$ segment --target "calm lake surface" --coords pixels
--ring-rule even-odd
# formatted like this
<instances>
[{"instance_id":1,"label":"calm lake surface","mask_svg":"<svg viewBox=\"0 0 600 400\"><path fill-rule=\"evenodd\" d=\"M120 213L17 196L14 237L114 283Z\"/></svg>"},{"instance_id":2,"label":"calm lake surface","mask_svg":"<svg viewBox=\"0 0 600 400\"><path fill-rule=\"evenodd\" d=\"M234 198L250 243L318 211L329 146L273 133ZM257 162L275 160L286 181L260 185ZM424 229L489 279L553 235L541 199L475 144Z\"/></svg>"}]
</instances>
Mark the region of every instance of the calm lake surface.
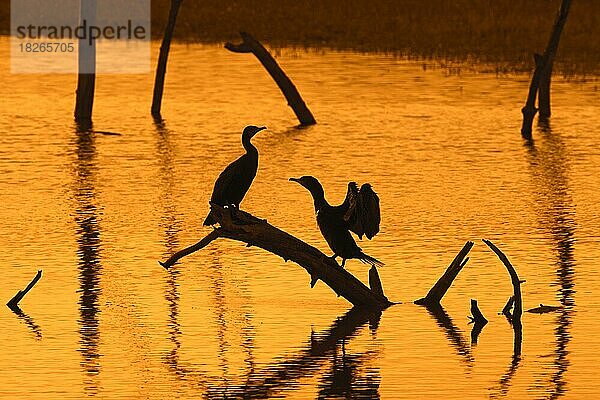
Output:
<instances>
[{"instance_id":1,"label":"calm lake surface","mask_svg":"<svg viewBox=\"0 0 600 400\"><path fill-rule=\"evenodd\" d=\"M549 126L535 128L533 145L520 139L521 108L530 82L527 75L500 76L464 71L457 75L388 56L333 52L282 51L277 59L299 88L319 124L298 130L294 116L274 83L253 56L230 53L217 46L175 44L171 53L163 110L164 124L157 127L149 115L153 75L103 75L98 77L93 129L121 134L78 134L72 121L75 75L9 75L8 39L0 38L0 260L2 267L0 301L6 302L42 268L43 278L21 303L22 316L0 306L0 398L79 399L87 397L137 399L268 397L296 398L470 399L493 398L535 399L554 398L584 399L600 397L599 285L600 233L600 95L598 83L556 80L553 85L554 114ZM350 305L321 282L311 289L306 271L263 250L221 238L167 272L156 262L201 239L211 229L202 227L214 181L223 168L242 153L239 133L246 124L268 125L253 141L260 151L260 170L241 207L330 254L316 226L310 194L287 179L310 173L322 181L329 202L342 202L348 181L370 182L381 198L382 230L373 240L359 243L366 253L387 263L379 272L388 298L400 302L369 323L349 312ZM504 317L498 314L513 291L506 269L480 239L489 238L507 254L525 283L522 287L525 310L543 304L563 307L555 313L523 315L522 357L513 359L513 330ZM476 242L468 263L442 301L447 314L437 317L411 302L425 295L467 240ZM490 321L473 345L468 319L471 297ZM369 270L354 259L346 267L366 283Z\"/></svg>"}]
</instances>

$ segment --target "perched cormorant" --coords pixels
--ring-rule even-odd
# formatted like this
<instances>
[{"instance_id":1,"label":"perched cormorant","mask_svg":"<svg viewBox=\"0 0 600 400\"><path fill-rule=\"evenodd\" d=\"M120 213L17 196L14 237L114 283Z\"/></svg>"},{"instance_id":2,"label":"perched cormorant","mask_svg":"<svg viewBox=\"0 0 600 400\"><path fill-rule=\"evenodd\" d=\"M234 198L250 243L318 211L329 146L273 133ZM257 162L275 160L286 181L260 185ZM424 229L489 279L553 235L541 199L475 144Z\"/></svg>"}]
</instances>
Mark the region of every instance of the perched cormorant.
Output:
<instances>
[{"instance_id":1,"label":"perched cormorant","mask_svg":"<svg viewBox=\"0 0 600 400\"><path fill-rule=\"evenodd\" d=\"M317 179L311 176L303 176L299 178L290 178L290 180L298 183L310 191L314 201L317 223L323 236L334 253L332 257L335 261L338 256L342 258L342 267L344 267L346 259L356 258L367 264L379 266L385 265L378 260L363 253L356 243L349 231L355 232L361 239L363 234L369 239L375 236L379 231L380 215L379 198L368 183L363 184L359 191L356 182L349 182L345 201L336 207L331 205L325 200L323 187Z\"/></svg>"},{"instance_id":2,"label":"perched cormorant","mask_svg":"<svg viewBox=\"0 0 600 400\"><path fill-rule=\"evenodd\" d=\"M222 206L228 206L232 205L238 208L240 203L249 189L253 180L256 175L258 166L258 150L252 145L251 141L252 137L262 130L267 129L265 127L249 126L245 127L242 134L242 143L246 153L230 164L225 169L216 180L210 202ZM210 211L203 224L206 225L214 225L216 222Z\"/></svg>"}]
</instances>

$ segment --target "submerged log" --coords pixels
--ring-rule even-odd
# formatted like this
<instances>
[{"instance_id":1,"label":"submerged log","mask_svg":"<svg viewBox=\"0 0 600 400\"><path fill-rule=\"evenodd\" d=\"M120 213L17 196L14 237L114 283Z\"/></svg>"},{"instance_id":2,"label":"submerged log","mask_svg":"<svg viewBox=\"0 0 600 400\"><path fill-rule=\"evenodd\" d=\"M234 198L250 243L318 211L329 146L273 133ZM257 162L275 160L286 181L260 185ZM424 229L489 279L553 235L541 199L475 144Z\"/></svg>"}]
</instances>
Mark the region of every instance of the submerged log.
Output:
<instances>
[{"instance_id":1,"label":"submerged log","mask_svg":"<svg viewBox=\"0 0 600 400\"><path fill-rule=\"evenodd\" d=\"M42 275L42 270L38 270L37 274L27 286L23 291L19 290L12 299L5 304L12 310L16 313L21 311L18 304L22 299L34 286L38 282Z\"/></svg>"},{"instance_id":2,"label":"submerged log","mask_svg":"<svg viewBox=\"0 0 600 400\"><path fill-rule=\"evenodd\" d=\"M236 53L253 53L275 81L287 100L288 104L293 110L297 117L301 125L311 125L316 124L316 121L300 95L294 84L287 76L275 60L262 44L249 34L245 32L240 32L243 42L240 44L226 43L225 48Z\"/></svg>"},{"instance_id":3,"label":"submerged log","mask_svg":"<svg viewBox=\"0 0 600 400\"><path fill-rule=\"evenodd\" d=\"M571 0L563 0L556 18L548 44L543 54L544 62L544 67L540 75L539 86L539 96L538 101L540 118L546 119L551 116L550 87L554 61L559 44L561 35L569 13L571 2Z\"/></svg>"},{"instance_id":4,"label":"submerged log","mask_svg":"<svg viewBox=\"0 0 600 400\"><path fill-rule=\"evenodd\" d=\"M531 313L542 314L552 312L554 312L562 309L564 307L558 306L552 306L548 305L540 304L540 306L528 310L525 312Z\"/></svg>"},{"instance_id":5,"label":"submerged log","mask_svg":"<svg viewBox=\"0 0 600 400\"><path fill-rule=\"evenodd\" d=\"M250 246L256 246L282 257L285 261L290 260L298 264L308 272L313 283L319 279L329 286L338 296L342 296L355 306L368 306L383 309L393 304L383 294L383 290L372 290L346 270L340 267L332 258L328 257L316 248L269 224L264 220L259 219L243 211L226 208L211 203L211 211L220 226L200 241L193 245L176 253L161 265L168 269L181 258L203 248L217 238L226 238L243 242Z\"/></svg>"},{"instance_id":6,"label":"submerged log","mask_svg":"<svg viewBox=\"0 0 600 400\"><path fill-rule=\"evenodd\" d=\"M161 45L155 78L153 97L151 109L151 113L154 118L160 118L163 92L164 88L164 84L170 46L175 26L178 13L182 0L172 0L171 3L167 24Z\"/></svg>"},{"instance_id":7,"label":"submerged log","mask_svg":"<svg viewBox=\"0 0 600 400\"><path fill-rule=\"evenodd\" d=\"M466 264L468 261L467 255L472 248L474 243L470 241L467 241L460 252L457 255L444 273L433 286L425 297L414 301L414 304L430 306L440 305L440 301L454 281L458 274Z\"/></svg>"}]
</instances>

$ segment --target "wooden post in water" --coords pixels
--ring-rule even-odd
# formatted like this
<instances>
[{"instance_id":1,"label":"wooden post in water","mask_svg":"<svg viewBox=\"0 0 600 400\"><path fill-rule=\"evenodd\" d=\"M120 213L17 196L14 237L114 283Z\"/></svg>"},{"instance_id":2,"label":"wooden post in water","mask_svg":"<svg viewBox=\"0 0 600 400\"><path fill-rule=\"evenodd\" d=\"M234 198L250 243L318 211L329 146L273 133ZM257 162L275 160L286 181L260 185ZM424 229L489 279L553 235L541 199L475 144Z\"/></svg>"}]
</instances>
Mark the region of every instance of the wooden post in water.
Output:
<instances>
[{"instance_id":1,"label":"wooden post in water","mask_svg":"<svg viewBox=\"0 0 600 400\"><path fill-rule=\"evenodd\" d=\"M551 115L550 90L554 59L556 55L561 35L569 13L571 2L571 0L563 0L555 21L553 29L547 46L543 55L544 61L544 67L540 75L539 88L539 99L538 101L540 118L548 119Z\"/></svg>"},{"instance_id":2,"label":"wooden post in water","mask_svg":"<svg viewBox=\"0 0 600 400\"><path fill-rule=\"evenodd\" d=\"M95 39L91 38L79 39L78 46L78 80L76 92L76 101L74 115L76 123L84 130L90 129L92 124L92 114L95 88L96 56L96 46ZM96 0L80 0L80 23L83 24L84 20L87 26L94 25L96 20Z\"/></svg>"},{"instance_id":3,"label":"wooden post in water","mask_svg":"<svg viewBox=\"0 0 600 400\"><path fill-rule=\"evenodd\" d=\"M279 229L258 218L238 209L227 209L211 203L211 212L220 226L197 243L172 255L167 261L159 263L164 267L168 269L181 258L203 248L217 238L226 238L243 242L250 246L256 246L288 260L294 261L307 271L311 277L311 286L319 279L330 287L338 296L342 296L355 306L367 306L382 310L393 304L383 293L379 278L372 277L370 282L378 281L374 288L369 288L345 269L341 267L332 259L314 247Z\"/></svg>"},{"instance_id":4,"label":"wooden post in water","mask_svg":"<svg viewBox=\"0 0 600 400\"><path fill-rule=\"evenodd\" d=\"M243 42L239 44L226 43L225 48L236 53L253 53L275 81L287 100L288 104L293 110L297 117L301 125L311 125L316 124L316 120L306 105L292 81L287 76L275 60L262 44L249 34L245 32L240 32Z\"/></svg>"},{"instance_id":5,"label":"wooden post in water","mask_svg":"<svg viewBox=\"0 0 600 400\"><path fill-rule=\"evenodd\" d=\"M151 114L156 119L160 119L161 113L162 98L164 89L164 84L170 46L174 30L179 9L183 0L172 0L168 18L168 22L165 31L161 45L155 78L152 106L151 107Z\"/></svg>"}]
</instances>

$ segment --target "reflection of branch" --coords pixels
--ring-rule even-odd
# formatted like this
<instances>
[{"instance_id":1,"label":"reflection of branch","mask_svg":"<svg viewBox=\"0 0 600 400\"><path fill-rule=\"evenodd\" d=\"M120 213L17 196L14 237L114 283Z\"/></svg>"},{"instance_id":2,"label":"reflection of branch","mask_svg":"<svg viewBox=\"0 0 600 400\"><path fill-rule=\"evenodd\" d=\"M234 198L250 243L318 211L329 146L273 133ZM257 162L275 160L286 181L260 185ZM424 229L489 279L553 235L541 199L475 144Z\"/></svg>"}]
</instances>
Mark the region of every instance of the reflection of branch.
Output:
<instances>
[{"instance_id":1,"label":"reflection of branch","mask_svg":"<svg viewBox=\"0 0 600 400\"><path fill-rule=\"evenodd\" d=\"M10 309L17 315L19 319L23 320L28 327L34 334L37 340L41 340L42 338L42 334L41 329L33 320L30 316L25 313L17 306L14 306L16 307Z\"/></svg>"},{"instance_id":2,"label":"reflection of branch","mask_svg":"<svg viewBox=\"0 0 600 400\"><path fill-rule=\"evenodd\" d=\"M510 385L511 381L515 374L520 364L520 360L521 360L520 356L513 356L507 372L503 375L499 381L499 387L496 389L501 393L497 394L491 394L490 397L495 398L499 397L499 395L503 396L507 395Z\"/></svg>"},{"instance_id":3,"label":"reflection of branch","mask_svg":"<svg viewBox=\"0 0 600 400\"><path fill-rule=\"evenodd\" d=\"M535 192L544 194L536 198L539 207L540 223L552 239L557 258L557 267L556 272L558 288L557 294L561 307L558 311L555 330L556 344L554 362L555 370L548 382L553 386L549 398L553 399L565 394L565 383L564 375L569 365L568 354L568 345L571 339L570 328L573 310L575 305L574 298L574 281L575 267L574 250L576 222L574 218L574 207L569 193L568 170L568 158L560 135L553 131L548 121L539 120L538 124L542 135L541 146L538 150L533 144L528 147L529 160L533 182L539 189Z\"/></svg>"},{"instance_id":4,"label":"reflection of branch","mask_svg":"<svg viewBox=\"0 0 600 400\"><path fill-rule=\"evenodd\" d=\"M426 309L434 318L436 322L444 331L451 345L456 349L457 353L463 357L467 365L471 366L473 359L470 349L462 333L454 324L452 320L445 310L441 305L437 304L438 305L427 306Z\"/></svg>"},{"instance_id":5,"label":"reflection of branch","mask_svg":"<svg viewBox=\"0 0 600 400\"><path fill-rule=\"evenodd\" d=\"M323 399L337 398L344 399L380 399L379 386L381 378L377 369L373 368L366 368L363 377L359 368L370 358L376 355L376 353L368 352L361 354L346 354L344 341L342 341L341 348L342 352L340 361L336 350L333 355L333 361L330 372L323 375L320 380L318 398Z\"/></svg>"},{"instance_id":6,"label":"reflection of branch","mask_svg":"<svg viewBox=\"0 0 600 400\"><path fill-rule=\"evenodd\" d=\"M285 359L278 363L250 375L243 386L209 387L206 397L213 398L233 397L240 398L265 399L273 397L281 390L288 390L301 378L305 378L318 372L320 368L319 364L326 360L328 355L335 350L340 340L348 339L354 336L361 327L369 321L379 319L381 315L380 311L364 308L354 307L343 316L337 320L327 332L319 338L311 338L308 348L295 357Z\"/></svg>"},{"instance_id":7,"label":"reflection of branch","mask_svg":"<svg viewBox=\"0 0 600 400\"><path fill-rule=\"evenodd\" d=\"M513 355L507 372L503 375L499 381L499 386L498 390L503 397L508 393L511 381L517 370L520 364L521 356L520 358L522 337L522 328L520 324L517 326L513 325L513 321L509 311L504 314L507 320L512 327L514 332L513 351ZM498 394L491 394L490 397L495 398L499 396ZM511 303L512 305L510 298L509 301L505 307L505 310Z\"/></svg>"},{"instance_id":8,"label":"reflection of branch","mask_svg":"<svg viewBox=\"0 0 600 400\"><path fill-rule=\"evenodd\" d=\"M86 392L91 395L96 394L98 390L97 376L100 371L100 365L99 360L101 356L98 350L99 334L99 310L98 300L100 293L100 277L101 273L100 252L101 243L97 216L98 212L95 202L94 172L96 167L95 160L96 151L93 134L86 130L77 130L76 154L77 158L73 173L76 179L75 196L77 203L75 218L78 226L77 233L79 268L80 298L79 302L80 310L79 328L82 359L81 365L87 376L85 384Z\"/></svg>"}]
</instances>

